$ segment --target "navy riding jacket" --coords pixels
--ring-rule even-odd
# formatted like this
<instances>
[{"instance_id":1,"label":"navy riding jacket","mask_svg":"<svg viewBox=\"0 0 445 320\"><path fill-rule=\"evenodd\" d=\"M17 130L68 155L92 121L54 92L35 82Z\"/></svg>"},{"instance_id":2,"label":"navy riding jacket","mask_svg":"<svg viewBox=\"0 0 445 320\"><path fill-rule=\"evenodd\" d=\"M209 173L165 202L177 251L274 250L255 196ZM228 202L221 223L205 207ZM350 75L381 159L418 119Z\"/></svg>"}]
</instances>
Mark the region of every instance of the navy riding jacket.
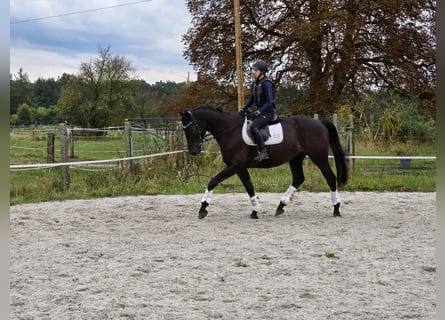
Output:
<instances>
[{"instance_id":1,"label":"navy riding jacket","mask_svg":"<svg viewBox=\"0 0 445 320\"><path fill-rule=\"evenodd\" d=\"M247 101L242 109L243 111L247 112L248 108L254 103L255 103L259 112L263 113L269 111L275 107L274 102L274 85L270 79L265 77L260 80L255 80L252 85L252 93L248 101Z\"/></svg>"}]
</instances>

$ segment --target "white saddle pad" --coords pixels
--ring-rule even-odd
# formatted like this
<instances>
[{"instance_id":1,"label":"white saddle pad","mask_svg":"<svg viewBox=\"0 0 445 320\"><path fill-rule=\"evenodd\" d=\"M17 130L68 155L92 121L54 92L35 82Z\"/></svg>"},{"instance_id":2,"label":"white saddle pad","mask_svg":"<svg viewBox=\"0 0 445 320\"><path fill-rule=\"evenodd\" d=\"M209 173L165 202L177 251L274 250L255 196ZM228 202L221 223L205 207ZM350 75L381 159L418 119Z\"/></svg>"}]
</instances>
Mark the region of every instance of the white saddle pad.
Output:
<instances>
[{"instance_id":1,"label":"white saddle pad","mask_svg":"<svg viewBox=\"0 0 445 320\"><path fill-rule=\"evenodd\" d=\"M281 122L271 125L269 125L269 131L271 136L265 141L265 145L269 145L278 144L282 142L283 140L283 131L282 127ZM250 137L247 133L247 129L248 125L251 121L246 118L243 125L242 132L242 137L244 141L247 145L256 146L256 143Z\"/></svg>"}]
</instances>

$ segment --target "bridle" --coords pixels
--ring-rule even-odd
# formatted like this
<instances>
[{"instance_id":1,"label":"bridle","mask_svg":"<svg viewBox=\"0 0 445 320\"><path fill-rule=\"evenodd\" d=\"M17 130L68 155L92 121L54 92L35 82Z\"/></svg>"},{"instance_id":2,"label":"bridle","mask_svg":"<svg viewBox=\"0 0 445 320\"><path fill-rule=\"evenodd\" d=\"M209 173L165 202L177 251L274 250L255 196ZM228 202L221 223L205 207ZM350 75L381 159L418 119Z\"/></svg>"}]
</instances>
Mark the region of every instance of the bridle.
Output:
<instances>
[{"instance_id":1,"label":"bridle","mask_svg":"<svg viewBox=\"0 0 445 320\"><path fill-rule=\"evenodd\" d=\"M237 126L227 129L222 132L218 133L217 135L213 135L209 133L206 136L206 130L203 131L205 132L202 132L192 112L191 111L187 111L187 112L190 116L191 120L185 125L183 125L183 128L184 132L191 127L198 132L199 132L199 146L201 147L204 142L210 140L210 139L214 139L226 133L238 128Z\"/></svg>"},{"instance_id":2,"label":"bridle","mask_svg":"<svg viewBox=\"0 0 445 320\"><path fill-rule=\"evenodd\" d=\"M190 115L191 121L185 125L183 125L183 128L184 132L188 132L186 130L190 128L188 127L191 127L199 133L198 135L199 137L199 146L201 147L204 141L205 136L205 132L204 130L204 134L199 127L199 126L192 112L188 111L186 112Z\"/></svg>"}]
</instances>

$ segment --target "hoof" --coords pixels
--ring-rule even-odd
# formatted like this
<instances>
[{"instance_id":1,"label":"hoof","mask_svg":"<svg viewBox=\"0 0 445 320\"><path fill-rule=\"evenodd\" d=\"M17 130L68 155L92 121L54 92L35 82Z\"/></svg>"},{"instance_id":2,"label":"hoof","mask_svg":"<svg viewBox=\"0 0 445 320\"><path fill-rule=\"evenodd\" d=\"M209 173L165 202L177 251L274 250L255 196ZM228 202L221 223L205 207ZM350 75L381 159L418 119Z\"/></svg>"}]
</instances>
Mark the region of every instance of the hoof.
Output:
<instances>
[{"instance_id":1,"label":"hoof","mask_svg":"<svg viewBox=\"0 0 445 320\"><path fill-rule=\"evenodd\" d=\"M208 210L207 212L206 207L210 204L206 202L202 202L201 205L201 207L199 211L199 219L202 219L206 217L208 213Z\"/></svg>"},{"instance_id":2,"label":"hoof","mask_svg":"<svg viewBox=\"0 0 445 320\"><path fill-rule=\"evenodd\" d=\"M336 217L341 217L340 210L339 212L340 203L336 203L338 204L334 205L334 209L333 216Z\"/></svg>"},{"instance_id":3,"label":"hoof","mask_svg":"<svg viewBox=\"0 0 445 320\"><path fill-rule=\"evenodd\" d=\"M286 205L281 202L280 203L276 210L275 215L276 216L282 215L284 213L284 209L283 209Z\"/></svg>"},{"instance_id":4,"label":"hoof","mask_svg":"<svg viewBox=\"0 0 445 320\"><path fill-rule=\"evenodd\" d=\"M259 219L257 213L257 211L252 211L251 215L250 216L251 219Z\"/></svg>"}]
</instances>

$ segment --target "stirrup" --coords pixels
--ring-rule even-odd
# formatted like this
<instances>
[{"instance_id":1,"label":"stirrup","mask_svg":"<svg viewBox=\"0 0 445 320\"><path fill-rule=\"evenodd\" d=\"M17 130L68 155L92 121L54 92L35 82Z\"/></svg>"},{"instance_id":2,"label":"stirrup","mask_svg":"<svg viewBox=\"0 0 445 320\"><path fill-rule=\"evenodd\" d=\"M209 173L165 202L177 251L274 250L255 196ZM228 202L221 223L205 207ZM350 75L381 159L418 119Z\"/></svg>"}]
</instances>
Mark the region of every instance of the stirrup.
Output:
<instances>
[{"instance_id":1,"label":"stirrup","mask_svg":"<svg viewBox=\"0 0 445 320\"><path fill-rule=\"evenodd\" d=\"M259 161L261 161L269 158L269 156L267 152L267 150L265 150L261 151L255 158L254 156L254 160Z\"/></svg>"}]
</instances>

